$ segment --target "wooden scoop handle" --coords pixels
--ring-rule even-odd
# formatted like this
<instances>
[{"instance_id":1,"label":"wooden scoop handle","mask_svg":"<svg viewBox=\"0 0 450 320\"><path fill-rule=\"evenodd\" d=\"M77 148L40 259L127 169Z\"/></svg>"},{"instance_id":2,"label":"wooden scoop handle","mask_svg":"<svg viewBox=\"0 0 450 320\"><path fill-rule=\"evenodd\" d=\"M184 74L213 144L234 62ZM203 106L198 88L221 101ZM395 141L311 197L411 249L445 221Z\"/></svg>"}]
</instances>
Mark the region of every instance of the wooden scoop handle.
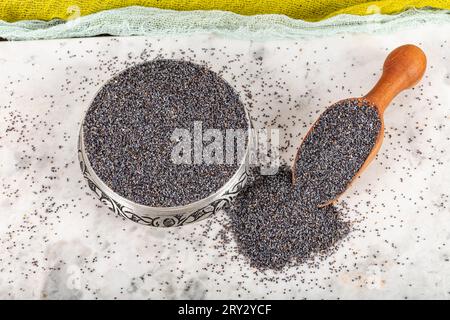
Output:
<instances>
[{"instance_id":1,"label":"wooden scoop handle","mask_svg":"<svg viewBox=\"0 0 450 320\"><path fill-rule=\"evenodd\" d=\"M392 51L387 57L384 63L382 76L381 77L375 86L364 98L375 104L378 108L381 114L382 114L393 98L403 90L410 88L419 82L425 72L427 60L424 52L418 47L414 45L408 44L399 47Z\"/></svg>"}]
</instances>

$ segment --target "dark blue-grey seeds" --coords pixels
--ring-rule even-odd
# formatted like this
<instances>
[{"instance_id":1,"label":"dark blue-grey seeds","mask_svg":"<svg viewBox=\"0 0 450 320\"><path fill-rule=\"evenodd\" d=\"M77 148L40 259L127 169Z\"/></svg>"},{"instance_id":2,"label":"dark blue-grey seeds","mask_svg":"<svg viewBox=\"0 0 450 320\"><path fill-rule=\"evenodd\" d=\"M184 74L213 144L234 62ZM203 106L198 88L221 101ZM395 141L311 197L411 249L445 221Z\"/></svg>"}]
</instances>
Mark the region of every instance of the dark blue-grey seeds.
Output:
<instances>
[{"instance_id":1,"label":"dark blue-grey seeds","mask_svg":"<svg viewBox=\"0 0 450 320\"><path fill-rule=\"evenodd\" d=\"M333 105L322 114L300 147L295 165L294 174L295 185L301 189L302 201L314 205L320 205L331 201L343 193L364 163L375 144L381 129L381 121L377 109L366 100L348 99Z\"/></svg>"},{"instance_id":2,"label":"dark blue-grey seeds","mask_svg":"<svg viewBox=\"0 0 450 320\"><path fill-rule=\"evenodd\" d=\"M177 128L187 128L193 133L194 121L201 121L204 129L220 129L224 134L226 129L248 129L247 120L244 107L234 89L217 74L202 66L189 62L178 60L156 60L131 67L113 78L99 91L88 111L83 123L85 149L92 167L98 176L115 192L130 200L143 205L164 207L185 205L207 197L225 184L238 169L238 160L233 164L174 164L171 159L171 152L176 142L170 140L173 131Z\"/></svg>"},{"instance_id":3,"label":"dark blue-grey seeds","mask_svg":"<svg viewBox=\"0 0 450 320\"><path fill-rule=\"evenodd\" d=\"M350 224L343 220L342 213L333 205L321 206L343 192L362 165L373 148L381 128L381 123L377 109L364 100L344 100L325 111L306 138L299 151L293 172L284 168L275 176L256 176L248 188L239 196L229 214L231 220L230 228L238 245L238 250L249 259L251 265L259 269L281 269L286 266L303 263L315 256L329 252L339 240L345 237L350 231Z\"/></svg>"},{"instance_id":4,"label":"dark blue-grey seeds","mask_svg":"<svg viewBox=\"0 0 450 320\"><path fill-rule=\"evenodd\" d=\"M350 230L350 223L344 220L342 215L335 206L317 207L301 201L300 189L292 184L292 172L284 166L278 174L270 176L257 175L256 171L253 172L252 180L244 191L238 195L232 207L228 212L230 219L229 228L232 232L240 253L246 256L251 266L261 270L270 269L279 270L286 266L290 266L306 262L316 256L324 256L332 251L338 241L346 236Z\"/></svg>"}]
</instances>

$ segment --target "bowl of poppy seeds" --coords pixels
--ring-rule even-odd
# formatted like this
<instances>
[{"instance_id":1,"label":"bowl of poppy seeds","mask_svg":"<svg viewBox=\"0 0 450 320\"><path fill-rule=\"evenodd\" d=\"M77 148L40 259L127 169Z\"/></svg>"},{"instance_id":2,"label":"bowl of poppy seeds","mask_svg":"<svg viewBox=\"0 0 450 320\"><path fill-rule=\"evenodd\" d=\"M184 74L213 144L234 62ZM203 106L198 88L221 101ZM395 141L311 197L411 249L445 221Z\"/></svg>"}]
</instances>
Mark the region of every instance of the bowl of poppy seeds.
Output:
<instances>
[{"instance_id":1,"label":"bowl of poppy seeds","mask_svg":"<svg viewBox=\"0 0 450 320\"><path fill-rule=\"evenodd\" d=\"M81 168L90 188L107 207L118 214L135 222L156 227L167 227L178 226L201 220L229 205L232 200L244 187L248 176L248 159L251 123L246 110L237 93L222 77L204 66L185 61L168 59L151 61L133 66L121 72L112 78L97 92L86 113L80 129L78 154ZM207 129L219 130L225 136L229 131L244 132L244 138L231 139L232 144L217 140L217 136L206 139L203 135ZM213 156L219 155L216 161L206 163L202 161L203 153L212 142L219 142L221 150L213 149ZM183 150L186 161L180 163L173 160L174 147L181 142L186 143ZM173 133L180 129L189 134L174 139Z\"/></svg>"}]
</instances>

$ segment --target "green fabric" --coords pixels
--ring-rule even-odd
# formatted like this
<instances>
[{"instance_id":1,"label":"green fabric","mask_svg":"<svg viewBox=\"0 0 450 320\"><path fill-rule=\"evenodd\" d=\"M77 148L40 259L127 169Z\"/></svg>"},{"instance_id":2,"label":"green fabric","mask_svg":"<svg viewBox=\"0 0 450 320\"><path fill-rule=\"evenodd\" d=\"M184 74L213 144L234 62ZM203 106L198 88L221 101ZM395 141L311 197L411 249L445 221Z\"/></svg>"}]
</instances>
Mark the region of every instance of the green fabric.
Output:
<instances>
[{"instance_id":1,"label":"green fabric","mask_svg":"<svg viewBox=\"0 0 450 320\"><path fill-rule=\"evenodd\" d=\"M308 22L293 19L283 15L265 15L245 16L223 11L177 11L138 7L127 7L105 11L82 17L66 22L62 20L53 20L48 22L33 20L20 21L11 23L0 21L0 37L11 40L53 39L57 38L84 37L105 34L118 36L151 35L155 36L182 35L211 32L236 38L244 39L265 40L275 38L280 39L291 39L314 36L328 35L345 32L388 32L425 23L435 24L450 23L450 10L419 10L411 9L397 15L383 15L377 14L366 16L340 15L318 22Z\"/></svg>"}]
</instances>

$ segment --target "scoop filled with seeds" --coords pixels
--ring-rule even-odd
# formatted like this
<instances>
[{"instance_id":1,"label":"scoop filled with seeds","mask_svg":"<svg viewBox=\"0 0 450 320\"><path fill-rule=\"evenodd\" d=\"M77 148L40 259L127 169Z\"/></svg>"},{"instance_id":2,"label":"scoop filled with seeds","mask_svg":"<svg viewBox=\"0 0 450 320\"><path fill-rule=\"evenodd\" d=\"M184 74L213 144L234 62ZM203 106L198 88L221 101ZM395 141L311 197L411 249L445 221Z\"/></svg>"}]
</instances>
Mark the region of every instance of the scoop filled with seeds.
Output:
<instances>
[{"instance_id":1,"label":"scoop filled with seeds","mask_svg":"<svg viewBox=\"0 0 450 320\"><path fill-rule=\"evenodd\" d=\"M375 157L382 143L384 129L383 114L388 105L397 94L406 89L410 88L419 82L426 70L426 57L422 50L416 46L408 44L397 48L389 54L385 61L381 78L372 90L362 98L353 98L340 101L328 108L314 124L305 137L298 151L292 172L293 183L301 190L301 196L304 201L319 206L323 206L333 203L349 187L352 182L368 165Z\"/></svg>"}]
</instances>

